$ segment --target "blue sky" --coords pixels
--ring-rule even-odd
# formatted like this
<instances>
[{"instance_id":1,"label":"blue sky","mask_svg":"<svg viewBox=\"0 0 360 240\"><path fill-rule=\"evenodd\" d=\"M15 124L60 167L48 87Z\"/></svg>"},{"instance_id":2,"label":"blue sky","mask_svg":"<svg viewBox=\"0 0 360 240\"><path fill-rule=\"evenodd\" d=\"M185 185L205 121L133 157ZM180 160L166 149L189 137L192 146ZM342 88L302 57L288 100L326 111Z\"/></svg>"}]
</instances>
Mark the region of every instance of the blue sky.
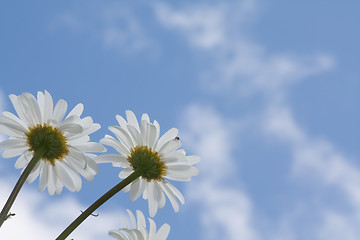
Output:
<instances>
[{"instance_id":1,"label":"blue sky","mask_svg":"<svg viewBox=\"0 0 360 240\"><path fill-rule=\"evenodd\" d=\"M171 224L169 239L290 240L316 240L356 239L360 234L360 114L359 110L360 96L360 57L359 2L350 0L344 2L304 1L300 2L247 0L235 1L215 1L160 1L138 1L134 3L115 1L72 1L50 2L45 1L19 2L4 1L0 3L0 110L14 112L7 95L48 90L55 100L65 99L70 109L80 102L85 106L84 116L90 116L103 127L90 137L96 142L109 133L107 126L116 125L115 114L124 115L127 109L133 110L139 118L144 111L160 123L162 133L173 127L179 128L184 148L188 153L201 156L200 175L186 184L174 183L185 194L186 202L176 214L169 204L157 213L155 220L159 227L164 223ZM74 193L64 190L61 195L51 197L45 192L37 192L38 182L24 186L12 210L17 214L0 230L0 239L21 239L26 235L39 240L53 238L84 209L118 181L117 175L120 169L101 164L99 174L92 183L84 182L80 192ZM121 218L126 208L139 209L147 214L147 203L140 199L130 203L127 194L120 193L98 211L100 217L88 219L72 236L76 239L111 239L106 232L122 226ZM0 159L0 201L4 202L20 173L13 166L15 159ZM16 230L20 225L23 231Z\"/></svg>"}]
</instances>

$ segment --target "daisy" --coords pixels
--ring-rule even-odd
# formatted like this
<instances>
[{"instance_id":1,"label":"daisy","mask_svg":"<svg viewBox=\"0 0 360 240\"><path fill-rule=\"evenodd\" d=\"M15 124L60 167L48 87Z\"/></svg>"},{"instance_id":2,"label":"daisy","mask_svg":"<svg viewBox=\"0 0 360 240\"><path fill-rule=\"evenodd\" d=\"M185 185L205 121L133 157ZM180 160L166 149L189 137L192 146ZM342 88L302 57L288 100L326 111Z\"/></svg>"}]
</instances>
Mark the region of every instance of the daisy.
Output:
<instances>
[{"instance_id":1,"label":"daisy","mask_svg":"<svg viewBox=\"0 0 360 240\"><path fill-rule=\"evenodd\" d=\"M116 167L122 167L123 169L119 174L119 178L125 178L135 171L140 171L142 175L122 190L126 192L130 191L129 196L130 200L134 201L142 194L144 199L148 199L149 213L151 217L154 217L158 209L164 208L166 200L165 195L168 197L175 212L179 210L179 201L184 205L184 198L180 191L165 179L180 181L190 181L192 176L198 175L198 169L192 166L200 161L200 158L196 156L187 156L184 150L180 149L181 143L178 137L178 131L175 127L169 130L159 138L160 134L160 127L157 121L151 123L147 114L143 114L140 125L132 111L126 111L127 121L117 114L116 118L120 126L112 126L108 128L117 138L107 135L99 141L103 144L113 147L119 154L106 154L99 156L95 160L99 163L111 162Z\"/></svg>"},{"instance_id":2,"label":"daisy","mask_svg":"<svg viewBox=\"0 0 360 240\"><path fill-rule=\"evenodd\" d=\"M98 167L96 163L93 159L96 156L87 152L102 152L106 150L101 144L93 142L89 142L90 139L88 135L96 131L100 128L99 124L94 123L91 117L80 118L83 111L83 104L76 105L68 115L64 119L67 109L67 102L60 99L53 108L53 100L49 92L37 92L37 100L31 93L24 93L18 96L12 94L9 96L14 107L18 117L9 112L4 112L0 118L0 131L10 138L0 143L0 149L4 150L2 154L3 158L11 158L16 156L20 156L15 163L15 168L24 170L35 154L45 147L45 152L32 170L26 181L31 184L40 174L39 183L39 191L43 191L47 187L49 195L60 194L64 186L72 192L80 190L82 183L80 174L89 181L94 180L94 175L98 173Z\"/></svg>"},{"instance_id":3,"label":"daisy","mask_svg":"<svg viewBox=\"0 0 360 240\"><path fill-rule=\"evenodd\" d=\"M153 220L149 218L150 228L150 232L147 231L146 225L145 218L142 212L138 210L136 212L137 220L131 211L127 209L128 214L131 221L132 227L129 227L125 220L126 227L118 230L113 230L109 232L109 235L119 240L166 240L168 235L170 231L170 227L167 223L162 225L158 232L156 232L156 225Z\"/></svg>"}]
</instances>

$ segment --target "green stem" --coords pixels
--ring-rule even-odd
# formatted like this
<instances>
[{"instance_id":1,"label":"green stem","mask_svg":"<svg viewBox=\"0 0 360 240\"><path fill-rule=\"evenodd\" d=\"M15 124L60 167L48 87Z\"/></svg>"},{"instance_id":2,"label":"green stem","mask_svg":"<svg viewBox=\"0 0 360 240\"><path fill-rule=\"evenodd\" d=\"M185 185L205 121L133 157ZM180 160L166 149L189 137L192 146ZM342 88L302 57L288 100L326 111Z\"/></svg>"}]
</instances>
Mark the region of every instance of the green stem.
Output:
<instances>
[{"instance_id":1,"label":"green stem","mask_svg":"<svg viewBox=\"0 0 360 240\"><path fill-rule=\"evenodd\" d=\"M24 170L17 182L7 201L0 214L0 228L4 222L8 217L8 214L18 194L24 183L30 174L31 172L38 162L47 151L47 147L43 147L36 151L33 157L29 163Z\"/></svg>"},{"instance_id":2,"label":"green stem","mask_svg":"<svg viewBox=\"0 0 360 240\"><path fill-rule=\"evenodd\" d=\"M69 225L56 239L57 240L64 240L90 215L99 207L103 204L113 196L129 184L141 176L141 172L140 170L136 170L130 175L115 186L107 192L90 206Z\"/></svg>"}]
</instances>

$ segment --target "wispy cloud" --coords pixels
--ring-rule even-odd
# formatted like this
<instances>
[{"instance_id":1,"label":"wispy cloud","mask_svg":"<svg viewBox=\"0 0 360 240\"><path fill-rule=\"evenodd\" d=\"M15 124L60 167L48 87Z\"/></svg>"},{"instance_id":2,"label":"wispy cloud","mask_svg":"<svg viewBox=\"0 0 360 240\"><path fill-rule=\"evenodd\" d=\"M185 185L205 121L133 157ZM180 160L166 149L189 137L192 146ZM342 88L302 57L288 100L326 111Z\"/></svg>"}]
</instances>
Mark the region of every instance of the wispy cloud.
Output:
<instances>
[{"instance_id":1,"label":"wispy cloud","mask_svg":"<svg viewBox=\"0 0 360 240\"><path fill-rule=\"evenodd\" d=\"M223 2L217 5L197 5L179 10L164 4L157 5L156 12L160 23L172 30L179 30L186 40L197 50L209 55L209 60L203 74L204 87L210 90L215 91L231 92L236 95L241 94L245 97L254 93L266 94L271 93L283 93L283 88L288 86L309 76L315 74L331 69L335 64L334 58L330 55L325 53L313 55L299 55L284 53L269 53L265 46L259 44L253 41L246 30L248 25L257 13L258 1L245 0L237 3L229 2Z\"/></svg>"},{"instance_id":2,"label":"wispy cloud","mask_svg":"<svg viewBox=\"0 0 360 240\"><path fill-rule=\"evenodd\" d=\"M236 142L235 137L231 123L226 120L218 113L210 107L199 105L192 105L184 112L182 122L185 130L182 137L189 147L202 157L202 161L199 165L201 174L192 183L187 192L187 198L191 201L199 203L201 216L201 221L204 228L203 233L203 239L230 239L228 240L245 239L250 240L257 239L257 235L253 227L252 218L252 204L251 200L244 191L229 184L230 178L235 183L240 180L237 179L236 170L237 166L234 162L232 155L233 147Z\"/></svg>"},{"instance_id":3,"label":"wispy cloud","mask_svg":"<svg viewBox=\"0 0 360 240\"><path fill-rule=\"evenodd\" d=\"M220 8L215 8L206 6L199 6L191 7L183 11L174 10L164 4L158 4L155 9L159 20L163 25L171 29L178 29L189 38L190 43L197 47L204 49L212 49L222 44L225 40L225 33L223 32L224 18L223 16L224 12L224 6L220 6Z\"/></svg>"},{"instance_id":4,"label":"wispy cloud","mask_svg":"<svg viewBox=\"0 0 360 240\"><path fill-rule=\"evenodd\" d=\"M139 16L140 13L136 12L137 8L132 8L124 4L118 3L95 4L82 5L79 7L74 6L69 10L59 13L50 23L50 29L55 32L57 30L61 28L65 28L71 31L73 34L90 36L91 38L101 42L102 45L107 49L117 49L122 54L135 54L143 50L148 50L154 47L150 37L143 25Z\"/></svg>"},{"instance_id":5,"label":"wispy cloud","mask_svg":"<svg viewBox=\"0 0 360 240\"><path fill-rule=\"evenodd\" d=\"M169 29L178 31L189 41L192 46L202 50L212 50L226 47L225 44L231 41L229 38L233 38L232 40L239 41L238 35L234 36L231 30L236 30L232 27L238 28L243 26L249 24L257 13L257 3L253 0L241 0L243 1L232 2L230 3L226 1L218 2L211 4L206 3L187 6L181 9L177 8L173 8L163 3L159 3L155 5L155 12L160 23Z\"/></svg>"},{"instance_id":6,"label":"wispy cloud","mask_svg":"<svg viewBox=\"0 0 360 240\"><path fill-rule=\"evenodd\" d=\"M318 239L356 239L360 233L358 226L360 222L360 169L352 163L353 161L338 151L329 141L312 136L301 128L296 121L293 116L290 109L284 105L280 106L272 105L262 119L265 132L271 135L271 139L282 142L292 150L293 165L292 174L300 182L311 183L311 187L318 191L310 195L305 199L299 199L305 207L300 215L316 216L320 219L316 223L314 233L307 233L310 238ZM295 223L297 217L292 216L287 218L288 222ZM320 205L312 203L314 199L321 199ZM332 205L332 201L325 201L329 198L337 202L336 206ZM306 226L306 221L301 223ZM300 225L296 228L304 227ZM337 189L335 193L333 189Z\"/></svg>"}]
</instances>

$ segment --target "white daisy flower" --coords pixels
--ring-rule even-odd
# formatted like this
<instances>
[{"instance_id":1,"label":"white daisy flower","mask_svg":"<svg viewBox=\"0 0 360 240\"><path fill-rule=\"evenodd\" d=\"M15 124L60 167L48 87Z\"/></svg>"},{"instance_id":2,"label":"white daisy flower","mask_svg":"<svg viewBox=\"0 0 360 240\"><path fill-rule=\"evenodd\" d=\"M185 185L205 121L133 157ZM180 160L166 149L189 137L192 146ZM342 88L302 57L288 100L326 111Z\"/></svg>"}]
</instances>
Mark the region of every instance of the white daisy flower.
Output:
<instances>
[{"instance_id":1,"label":"white daisy flower","mask_svg":"<svg viewBox=\"0 0 360 240\"><path fill-rule=\"evenodd\" d=\"M125 220L126 227L118 230L113 230L109 232L109 235L119 240L166 240L169 234L170 230L170 226L167 224L163 224L159 230L160 231L156 231L156 225L153 220L149 218L150 228L150 232L147 231L146 225L145 218L142 212L138 210L136 212L137 220L131 211L127 209L130 219L132 227L131 228Z\"/></svg>"},{"instance_id":2,"label":"white daisy flower","mask_svg":"<svg viewBox=\"0 0 360 240\"><path fill-rule=\"evenodd\" d=\"M108 128L117 138L117 140L111 136L107 135L100 141L102 144L110 146L121 154L107 154L99 156L94 159L99 163L111 162L114 166L123 168L119 175L120 178L125 178L136 170L141 171L141 176L122 190L126 192L130 191L129 196L130 200L134 201L142 194L144 199L148 199L150 217L154 217L158 209L163 208L166 201L165 194L169 199L176 213L179 209L178 199L184 205L184 198L180 191L165 179L180 181L190 181L192 176L198 175L198 169L192 166L200 161L200 158L196 156L186 156L185 151L180 149L181 143L178 137L178 129L172 128L159 138L160 134L160 127L157 121L151 123L147 114L143 114L140 125L132 111L126 111L127 121L117 114L116 118L120 126L112 126Z\"/></svg>"},{"instance_id":3,"label":"white daisy flower","mask_svg":"<svg viewBox=\"0 0 360 240\"><path fill-rule=\"evenodd\" d=\"M64 186L72 192L80 190L82 183L80 174L89 181L94 180L94 175L98 173L98 167L96 163L93 159L96 156L87 152L102 152L106 150L101 144L93 142L89 142L90 139L88 135L96 131L100 128L99 124L93 122L91 117L80 118L83 111L83 104L76 105L68 115L64 119L67 109L67 102L60 99L53 108L53 100L49 92L37 92L37 100L31 93L24 93L18 96L12 95L9 96L14 107L19 117L9 112L4 112L0 118L0 131L10 138L0 143L0 149L4 150L2 154L3 158L10 158L20 155L15 164L15 168L24 170L37 150L46 145L48 149L41 159L33 169L27 179L27 183L32 183L40 174L39 187L39 191L43 191L47 187L49 194L52 195L55 193L60 194Z\"/></svg>"}]
</instances>

